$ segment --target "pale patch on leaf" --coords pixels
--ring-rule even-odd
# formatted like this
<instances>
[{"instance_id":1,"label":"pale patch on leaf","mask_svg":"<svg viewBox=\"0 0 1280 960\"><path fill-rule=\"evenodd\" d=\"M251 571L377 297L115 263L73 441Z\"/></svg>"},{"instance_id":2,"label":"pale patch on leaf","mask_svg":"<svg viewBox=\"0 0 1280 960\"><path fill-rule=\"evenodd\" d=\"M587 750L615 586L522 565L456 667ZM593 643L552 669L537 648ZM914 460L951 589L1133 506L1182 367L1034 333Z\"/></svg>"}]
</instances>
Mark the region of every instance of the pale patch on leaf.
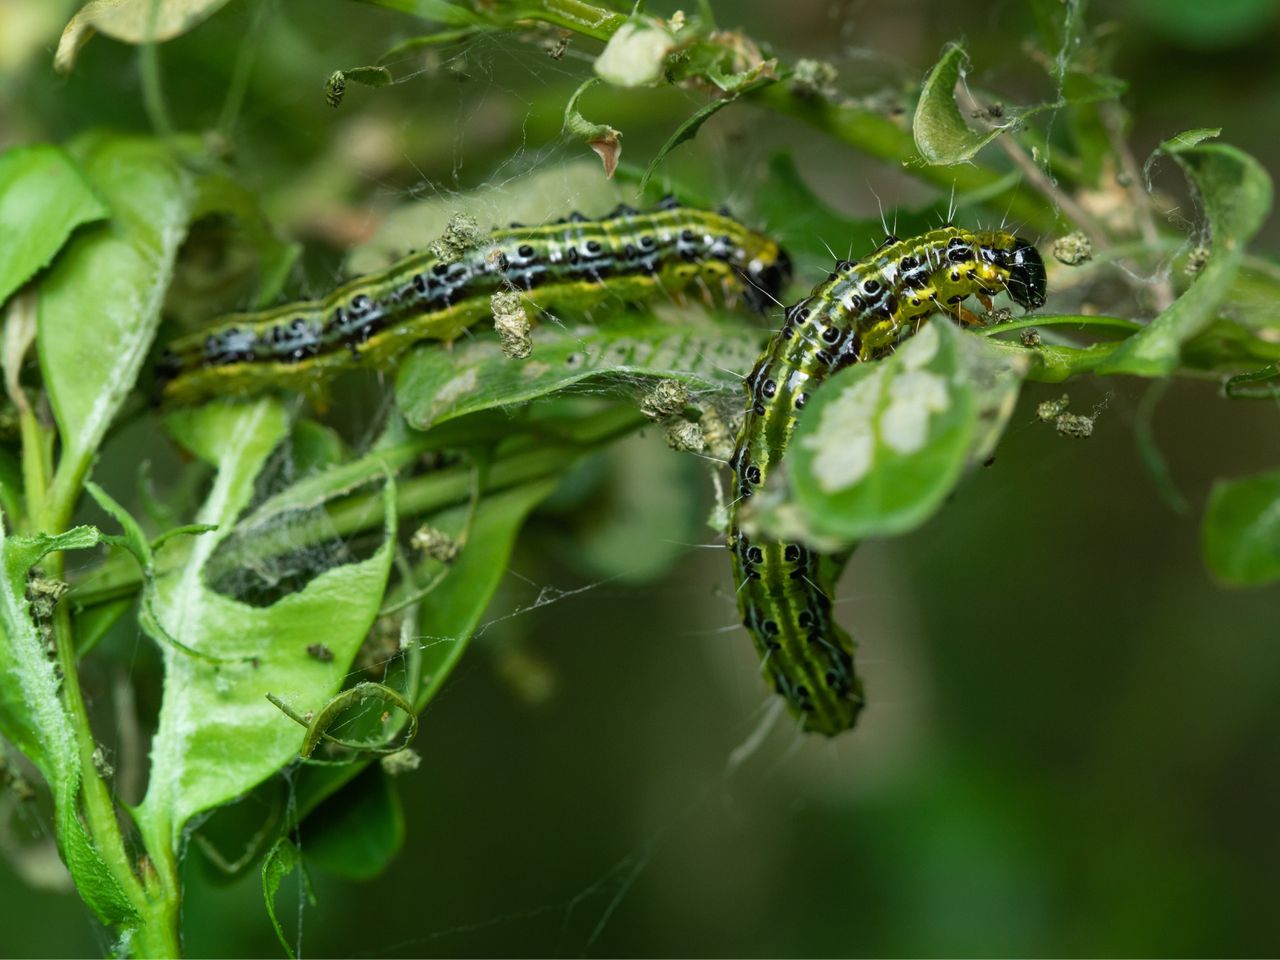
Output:
<instances>
[{"instance_id":1,"label":"pale patch on leaf","mask_svg":"<svg viewBox=\"0 0 1280 960\"><path fill-rule=\"evenodd\" d=\"M652 85L663 77L667 56L675 46L675 39L668 30L655 25L627 23L615 32L594 64L595 73L602 79L614 86L629 87Z\"/></svg>"}]
</instances>

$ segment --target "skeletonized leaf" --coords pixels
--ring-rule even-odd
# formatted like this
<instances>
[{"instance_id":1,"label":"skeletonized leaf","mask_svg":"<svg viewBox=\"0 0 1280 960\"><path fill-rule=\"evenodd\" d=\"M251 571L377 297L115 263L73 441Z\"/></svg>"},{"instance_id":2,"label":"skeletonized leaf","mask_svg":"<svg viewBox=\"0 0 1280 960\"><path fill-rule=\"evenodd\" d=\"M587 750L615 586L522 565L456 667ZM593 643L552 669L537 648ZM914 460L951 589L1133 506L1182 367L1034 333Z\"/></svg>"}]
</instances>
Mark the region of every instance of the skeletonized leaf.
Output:
<instances>
[{"instance_id":1,"label":"skeletonized leaf","mask_svg":"<svg viewBox=\"0 0 1280 960\"><path fill-rule=\"evenodd\" d=\"M212 590L206 581L205 566L253 494L255 480L270 453L287 435L287 420L279 403L265 400L249 405L219 404L173 414L169 425L184 445L218 467L218 475L197 520L219 529L195 540L185 566L156 579L154 611L164 631L184 646L220 663L196 658L173 646L164 649L166 676L158 730L152 746L152 773L138 818L151 843L179 844L185 824L196 814L229 801L277 771L298 753L305 731L266 701L269 692L301 713L321 708L337 691L377 612L387 580L391 555L390 537L370 559L324 570L301 589L265 607L253 606ZM321 641L333 655L331 661L309 657L306 647ZM393 494L388 484L385 503L387 530L393 531Z\"/></svg>"},{"instance_id":2,"label":"skeletonized leaf","mask_svg":"<svg viewBox=\"0 0 1280 960\"><path fill-rule=\"evenodd\" d=\"M1156 153L1172 157L1183 169L1200 200L1212 234L1211 257L1189 288L1142 331L1120 347L1098 369L1103 374L1123 373L1144 376L1163 376L1172 373L1179 363L1182 345L1213 322L1218 306L1229 295L1247 245L1271 211L1272 185L1270 176L1253 157L1228 144L1204 142L1217 132L1195 129L1163 143Z\"/></svg>"},{"instance_id":3,"label":"skeletonized leaf","mask_svg":"<svg viewBox=\"0 0 1280 960\"><path fill-rule=\"evenodd\" d=\"M839 373L817 391L799 421L782 471L772 475L761 493L752 500L746 526L756 525L772 535L796 538L816 546L841 548L868 537L900 534L920 525L934 512L957 483L966 464L989 454L1013 409L1027 360L1004 353L980 338L959 331L949 322L938 317L884 361L855 365Z\"/></svg>"},{"instance_id":4,"label":"skeletonized leaf","mask_svg":"<svg viewBox=\"0 0 1280 960\"><path fill-rule=\"evenodd\" d=\"M708 325L682 327L649 321L601 328L585 326L565 330L544 324L533 332L534 351L526 360L506 358L496 340L482 336L451 352L432 347L420 348L403 363L397 382L397 400L408 422L419 430L480 410L517 405L569 389L584 381L629 384L637 377L678 379L696 390L736 388L741 382L736 372L750 369L760 349L762 333L742 326Z\"/></svg>"}]
</instances>

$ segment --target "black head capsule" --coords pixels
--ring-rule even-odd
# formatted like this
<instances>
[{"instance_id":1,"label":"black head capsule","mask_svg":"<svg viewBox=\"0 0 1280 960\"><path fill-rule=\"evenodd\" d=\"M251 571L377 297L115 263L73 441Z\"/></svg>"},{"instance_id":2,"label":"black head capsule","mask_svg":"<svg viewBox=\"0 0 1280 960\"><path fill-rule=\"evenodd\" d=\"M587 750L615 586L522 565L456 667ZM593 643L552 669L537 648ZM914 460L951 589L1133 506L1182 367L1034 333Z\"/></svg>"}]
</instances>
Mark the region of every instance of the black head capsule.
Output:
<instances>
[{"instance_id":1,"label":"black head capsule","mask_svg":"<svg viewBox=\"0 0 1280 960\"><path fill-rule=\"evenodd\" d=\"M1043 260L1036 247L1023 239L1018 238L1013 249L1005 253L1004 264L1009 271L1009 277L1006 283L1006 288L1011 298L1020 305L1029 310L1037 309L1045 303L1046 297L1047 276Z\"/></svg>"},{"instance_id":2,"label":"black head capsule","mask_svg":"<svg viewBox=\"0 0 1280 960\"><path fill-rule=\"evenodd\" d=\"M754 259L747 267L744 288L744 297L750 306L760 312L764 312L781 303L781 297L792 276L793 266L791 258L784 249L779 248L775 259L765 262Z\"/></svg>"}]
</instances>

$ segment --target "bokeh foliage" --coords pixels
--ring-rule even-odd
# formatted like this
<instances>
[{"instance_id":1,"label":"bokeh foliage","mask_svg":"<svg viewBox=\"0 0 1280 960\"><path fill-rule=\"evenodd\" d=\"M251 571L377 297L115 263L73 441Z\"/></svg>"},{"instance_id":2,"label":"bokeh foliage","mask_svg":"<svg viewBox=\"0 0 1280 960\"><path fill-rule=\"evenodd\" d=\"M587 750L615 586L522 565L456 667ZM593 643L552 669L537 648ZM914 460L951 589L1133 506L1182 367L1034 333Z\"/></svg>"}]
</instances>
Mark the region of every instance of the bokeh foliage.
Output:
<instances>
[{"instance_id":1,"label":"bokeh foliage","mask_svg":"<svg viewBox=\"0 0 1280 960\"><path fill-rule=\"evenodd\" d=\"M186 886L184 922L190 953L263 953L277 949L255 883L210 884L258 870L275 837L303 818L300 853L278 844L267 857L268 890L311 855L319 907L306 913L306 942L322 953L1265 953L1278 942L1265 891L1280 858L1268 826L1278 787L1265 759L1276 729L1275 588L1228 594L1205 571L1237 584L1275 579L1276 263L1265 255L1273 147L1261 117L1280 75L1238 67L1276 34L1274 4L1240 2L1197 29L1203 5L999 3L979 30L954 6L799 5L784 19L761 3L717 13L780 58L781 80L707 42L690 43L653 87L590 87L577 109L623 135L622 187L608 185L563 113L624 11L571 37L523 21L558 4L337 3L174 3L127 23L91 3L79 17L106 36L59 48L66 79L50 74L54 40L75 6L15 1L0 13L0 136L0 171L0 224L30 228L0 279L16 289L72 240L39 282L39 367L22 382L47 394L62 446L8 447L4 507L36 537L82 522L125 533L107 561L72 571L74 621L95 728L119 761L140 748L104 735L124 682L172 775L153 780L138 822L148 842L189 853L143 900ZM798 744L786 733L739 759L763 696L733 614L719 551L659 551L649 586L620 587L651 539L709 543L699 472L624 493L618 475L673 457L660 443L613 445L644 424L627 403L654 375L678 374L709 396L726 395L766 331L730 317L680 318L706 366L633 364L511 384L487 336L452 354L419 350L391 390L368 377L341 382L313 420L273 403L179 414L167 426L198 463L157 441L158 417L129 396L153 342L229 308L324 291L340 270L382 263L474 199L492 220L535 219L615 196L729 203L781 235L798 255L802 288L882 234L871 184L903 234L935 221L955 184L962 223L1011 216L1044 242L1078 225L1111 242L1078 272L1054 266L1044 346L996 338L1018 375L1051 382L1090 371L1187 376L1156 405L1139 380L1085 378L1067 387L1098 422L1089 444L1072 444L1034 417L1034 404L1062 392L1028 383L991 467L952 490L964 462L987 456L968 407L963 437L930 448L948 463L895 481L895 525L882 497L813 508L844 539L916 529L902 539L863 546L844 589L876 704L848 742ZM221 729L199 728L261 634L299 648L312 630L288 603L332 627L338 661L284 669L275 689L322 703L378 610L397 514L406 533L420 516L465 545L454 566L423 559L382 604L415 612L398 629L428 642L385 677L424 713L418 773L390 780L376 766L306 767L267 782L183 840L188 815L241 793L291 756L302 729L284 724L278 757L258 748L266 704ZM53 919L75 903L14 889L42 907L13 942L18 953L93 950ZM603 360L670 344L671 317L639 316L589 335ZM1147 153L1160 145L1154 239L1140 219L1142 180L1122 168L1108 123ZM3 186L38 164L61 178L38 218L22 213ZM1012 137L1085 213L1077 224L999 151ZM12 814L27 877L40 876L39 816L29 805ZM963 64L980 107L1002 97L1029 106L976 118L951 90ZM348 731L394 744L403 716L346 717ZM834 91L794 81L801 53L838 65ZM106 921L125 919L130 905L108 883L81 891ZM9 539L9 595L44 546ZM443 407L439 387L474 370L488 389ZM605 582L543 611L540 586ZM248 642L202 662L199 630ZM353 78L338 109L326 103L322 81L340 68ZM76 805L74 775L46 772L64 813ZM89 471L126 509L77 497ZM191 529L149 552L147 539L191 522L222 523L218 533ZM216 755L234 741L250 774L231 780ZM288 550L331 571L294 583ZM1182 271L1197 246L1212 252L1194 283ZM6 734L22 727L20 704L6 699ZM1173 135L1220 127L1228 144ZM550 332L539 360L569 347ZM931 116L954 136L930 139ZM158 703L162 655L170 687Z\"/></svg>"}]
</instances>

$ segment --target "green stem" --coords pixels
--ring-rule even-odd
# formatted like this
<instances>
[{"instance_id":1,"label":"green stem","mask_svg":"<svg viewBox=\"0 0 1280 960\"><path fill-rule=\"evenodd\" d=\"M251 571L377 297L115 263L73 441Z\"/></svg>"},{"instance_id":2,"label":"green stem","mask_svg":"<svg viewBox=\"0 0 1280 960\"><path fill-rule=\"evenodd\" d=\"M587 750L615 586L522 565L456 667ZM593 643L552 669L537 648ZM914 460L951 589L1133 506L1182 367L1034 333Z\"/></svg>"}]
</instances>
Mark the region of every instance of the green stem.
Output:
<instances>
[{"instance_id":1,"label":"green stem","mask_svg":"<svg viewBox=\"0 0 1280 960\"><path fill-rule=\"evenodd\" d=\"M165 140L171 140L175 133L168 111L163 89L159 60L158 45L154 36L160 9L160 0L152 0L149 13L147 37L141 48L140 55L140 63L144 108L153 127L159 137Z\"/></svg>"},{"instance_id":2,"label":"green stem","mask_svg":"<svg viewBox=\"0 0 1280 960\"><path fill-rule=\"evenodd\" d=\"M574 422L557 425L556 431L515 437L485 471L481 493L491 493L557 473L578 457L649 424L632 406L620 405ZM290 524L286 535L269 522L292 502L288 490L242 523L243 539L217 553L209 575L216 579L217 570L252 557L268 556L342 536L380 529L383 522L382 493L356 494L329 505L303 522ZM473 468L466 464L437 470L397 483L397 512L402 517L425 515L469 501L473 495ZM353 490L411 462L421 450L439 448L436 432L368 456L347 467L364 466L360 473L343 471L342 491ZM141 575L132 564L109 583L77 587L73 594L78 609L87 609L130 596L141 587ZM159 575L185 562L187 554L175 544L159 556ZM319 506L322 500L308 498L297 506ZM448 423L438 432L448 436L456 435ZM251 532L260 525L262 534Z\"/></svg>"},{"instance_id":3,"label":"green stem","mask_svg":"<svg viewBox=\"0 0 1280 960\"><path fill-rule=\"evenodd\" d=\"M254 12L249 32L238 53L216 129L230 142L247 91L254 63L264 35L268 14L275 7L275 0L260 0Z\"/></svg>"},{"instance_id":4,"label":"green stem","mask_svg":"<svg viewBox=\"0 0 1280 960\"><path fill-rule=\"evenodd\" d=\"M529 6L539 9L537 13L527 15L606 43L620 27L627 22L628 17L578 0L538 0Z\"/></svg>"},{"instance_id":5,"label":"green stem","mask_svg":"<svg viewBox=\"0 0 1280 960\"><path fill-rule=\"evenodd\" d=\"M87 830L97 852L138 914L137 926L133 928L132 948L138 957L179 956L175 886L159 890L139 879L123 838L114 801L93 759L97 748L79 678L77 652L68 608L64 603L55 608L52 622L57 660L62 676L60 691L76 737L79 781L79 798ZM54 522L40 525L42 531L53 534L65 531L75 497L59 502L44 485L48 472L32 470L27 476L37 485L28 491L33 512ZM65 577L65 559L63 553L52 553L42 562L46 576L57 580ZM173 877L177 875L170 851L150 851L153 863ZM38 448L24 447L35 458L40 457L39 448L46 446L43 437L26 430L23 441Z\"/></svg>"}]
</instances>

